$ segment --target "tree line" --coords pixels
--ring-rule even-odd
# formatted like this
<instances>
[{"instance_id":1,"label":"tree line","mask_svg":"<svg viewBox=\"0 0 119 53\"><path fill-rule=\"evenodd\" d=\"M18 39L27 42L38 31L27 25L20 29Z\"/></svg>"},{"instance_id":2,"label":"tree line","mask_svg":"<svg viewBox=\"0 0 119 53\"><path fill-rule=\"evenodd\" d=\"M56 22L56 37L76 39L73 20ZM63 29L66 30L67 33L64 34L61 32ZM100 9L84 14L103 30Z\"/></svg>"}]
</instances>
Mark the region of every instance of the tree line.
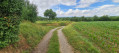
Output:
<instances>
[{"instance_id":1,"label":"tree line","mask_svg":"<svg viewBox=\"0 0 119 53\"><path fill-rule=\"evenodd\" d=\"M79 17L73 16L75 17L55 17L58 15L54 12L53 11L52 9L48 9L44 12L44 16L46 17L42 17L40 16L39 15L38 20L57 20L68 21L66 20L71 21L119 21L119 16L112 16L104 15L100 17L99 17L96 15L95 15L92 17L84 17L86 16Z\"/></svg>"},{"instance_id":2,"label":"tree line","mask_svg":"<svg viewBox=\"0 0 119 53\"><path fill-rule=\"evenodd\" d=\"M53 20L55 20L68 21L119 21L119 16L112 16L104 15L100 17L99 17L96 15L92 17L84 17L86 16L79 17L73 16L75 17L58 17ZM39 18L38 16L39 20L49 20L49 18L47 18L39 16Z\"/></svg>"}]
</instances>

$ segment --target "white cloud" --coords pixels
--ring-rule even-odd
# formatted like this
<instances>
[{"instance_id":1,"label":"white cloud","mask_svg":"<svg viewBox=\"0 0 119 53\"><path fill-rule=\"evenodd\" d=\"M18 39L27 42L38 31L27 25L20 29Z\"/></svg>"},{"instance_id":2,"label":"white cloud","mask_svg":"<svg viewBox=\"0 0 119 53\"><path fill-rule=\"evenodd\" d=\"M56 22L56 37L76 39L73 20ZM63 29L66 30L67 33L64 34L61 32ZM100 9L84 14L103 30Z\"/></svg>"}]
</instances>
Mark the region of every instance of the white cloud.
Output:
<instances>
[{"instance_id":1,"label":"white cloud","mask_svg":"<svg viewBox=\"0 0 119 53\"><path fill-rule=\"evenodd\" d=\"M96 15L100 16L105 15L119 15L118 11L119 12L118 8L119 10L119 4L118 6L112 5L105 5L92 9L88 9L82 10L78 9L72 10L74 9L70 9L66 12L60 10L56 10L59 8L57 6L57 9L55 9L57 14L59 14L57 15L61 17L62 15L63 17L66 16L92 16ZM31 4L32 3L35 3L33 4L37 5L39 14L37 15L42 16L43 16L44 11L47 9L49 9L55 6L60 4L68 6L72 6L73 5L77 7L75 8L83 8L88 7L92 4L96 3L97 2L102 2L106 0L80 0L80 1L77 5L76 1L78 0L29 0ZM113 2L119 2L119 0L113 0Z\"/></svg>"},{"instance_id":2,"label":"white cloud","mask_svg":"<svg viewBox=\"0 0 119 53\"><path fill-rule=\"evenodd\" d=\"M106 0L80 0L79 2L79 6L78 4L75 8L84 8L88 7L92 4L99 2L102 2Z\"/></svg>"},{"instance_id":3,"label":"white cloud","mask_svg":"<svg viewBox=\"0 0 119 53\"><path fill-rule=\"evenodd\" d=\"M43 12L47 9L52 8L54 6L61 4L69 6L74 5L76 5L76 0L29 0L31 4L32 3L36 5L37 5L38 10L39 14L37 15L43 16Z\"/></svg>"},{"instance_id":4,"label":"white cloud","mask_svg":"<svg viewBox=\"0 0 119 53\"><path fill-rule=\"evenodd\" d=\"M67 5L67 6L76 5L76 0L59 0L60 4Z\"/></svg>"},{"instance_id":5,"label":"white cloud","mask_svg":"<svg viewBox=\"0 0 119 53\"><path fill-rule=\"evenodd\" d=\"M104 5L97 8L93 9L89 10L91 9L86 10L74 9L76 10L70 9L66 12L61 11L57 10L59 11L56 11L58 15L59 16L63 16L61 17L68 16L92 16L96 15L101 16L106 15L115 16L119 16L119 12L118 14L119 10L118 11L119 7L119 4L118 6L112 5Z\"/></svg>"},{"instance_id":6,"label":"white cloud","mask_svg":"<svg viewBox=\"0 0 119 53\"><path fill-rule=\"evenodd\" d=\"M112 0L113 2L118 3L119 3L119 0Z\"/></svg>"}]
</instances>

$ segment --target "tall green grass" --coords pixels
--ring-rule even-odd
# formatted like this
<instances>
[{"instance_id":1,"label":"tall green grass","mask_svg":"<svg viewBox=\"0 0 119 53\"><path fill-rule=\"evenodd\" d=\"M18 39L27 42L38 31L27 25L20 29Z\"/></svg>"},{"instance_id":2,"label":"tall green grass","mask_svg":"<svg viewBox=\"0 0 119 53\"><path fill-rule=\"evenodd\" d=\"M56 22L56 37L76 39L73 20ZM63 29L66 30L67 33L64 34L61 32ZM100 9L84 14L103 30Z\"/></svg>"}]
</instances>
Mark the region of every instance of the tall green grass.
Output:
<instances>
[{"instance_id":1,"label":"tall green grass","mask_svg":"<svg viewBox=\"0 0 119 53\"><path fill-rule=\"evenodd\" d=\"M53 36L50 41L48 49L48 52L46 53L60 53L59 48L59 43L57 33L57 32L56 30L53 34Z\"/></svg>"},{"instance_id":2,"label":"tall green grass","mask_svg":"<svg viewBox=\"0 0 119 53\"><path fill-rule=\"evenodd\" d=\"M53 26L42 26L38 24L29 22L27 21L23 22L20 24L20 33L26 40L31 49L33 49L40 41L46 33L50 30L54 28ZM22 43L21 42L21 44L22 44Z\"/></svg>"}]
</instances>

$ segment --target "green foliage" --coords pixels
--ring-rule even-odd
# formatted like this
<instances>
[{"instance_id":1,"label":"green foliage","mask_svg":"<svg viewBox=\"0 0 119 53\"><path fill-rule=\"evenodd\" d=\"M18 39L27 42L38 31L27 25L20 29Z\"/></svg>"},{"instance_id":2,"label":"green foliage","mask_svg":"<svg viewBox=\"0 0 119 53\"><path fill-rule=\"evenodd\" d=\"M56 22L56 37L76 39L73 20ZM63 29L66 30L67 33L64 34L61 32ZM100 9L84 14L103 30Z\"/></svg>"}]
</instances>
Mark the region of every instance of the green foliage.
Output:
<instances>
[{"instance_id":1,"label":"green foliage","mask_svg":"<svg viewBox=\"0 0 119 53\"><path fill-rule=\"evenodd\" d=\"M7 45L17 42L19 38L18 37L19 25L20 21L20 17L22 13L21 14L22 8L23 0L1 0L0 5L0 48L6 47Z\"/></svg>"},{"instance_id":2,"label":"green foliage","mask_svg":"<svg viewBox=\"0 0 119 53\"><path fill-rule=\"evenodd\" d=\"M46 53L60 53L59 48L59 42L57 34L57 32L56 30L53 34L53 36L50 41L48 49L48 52Z\"/></svg>"},{"instance_id":3,"label":"green foliage","mask_svg":"<svg viewBox=\"0 0 119 53\"><path fill-rule=\"evenodd\" d=\"M74 25L70 25L66 26L63 30L64 33L67 38L69 43L71 44L74 49L74 52L77 53L100 53L100 52L96 47L91 44L94 44L90 42L79 33L78 34L78 30L77 32L72 26Z\"/></svg>"},{"instance_id":4,"label":"green foliage","mask_svg":"<svg viewBox=\"0 0 119 53\"><path fill-rule=\"evenodd\" d=\"M110 21L110 19L108 15L105 15L101 17L100 20L101 21Z\"/></svg>"},{"instance_id":5,"label":"green foliage","mask_svg":"<svg viewBox=\"0 0 119 53\"><path fill-rule=\"evenodd\" d=\"M0 48L6 47L7 45L17 42L19 38L18 39L19 25L22 18L20 17L23 17L23 20L28 20L32 22L35 22L37 17L36 6L32 4L28 4L30 3L26 0L25 1L23 0L0 0L1 1L0 4Z\"/></svg>"},{"instance_id":6,"label":"green foliage","mask_svg":"<svg viewBox=\"0 0 119 53\"><path fill-rule=\"evenodd\" d=\"M35 4L30 4L28 0L27 0L24 2L24 6L21 8L23 8L22 13L22 18L23 20L27 20L33 22L35 22L37 19L37 6L33 5Z\"/></svg>"},{"instance_id":7,"label":"green foliage","mask_svg":"<svg viewBox=\"0 0 119 53\"><path fill-rule=\"evenodd\" d=\"M81 19L77 17L73 17L72 16L71 21L79 21Z\"/></svg>"},{"instance_id":8,"label":"green foliage","mask_svg":"<svg viewBox=\"0 0 119 53\"><path fill-rule=\"evenodd\" d=\"M93 18L94 21L98 21L98 16L96 14Z\"/></svg>"},{"instance_id":9,"label":"green foliage","mask_svg":"<svg viewBox=\"0 0 119 53\"><path fill-rule=\"evenodd\" d=\"M1 0L0 5L0 17L11 16L17 16L15 15L20 16L21 14L23 2L23 0Z\"/></svg>"},{"instance_id":10,"label":"green foliage","mask_svg":"<svg viewBox=\"0 0 119 53\"><path fill-rule=\"evenodd\" d=\"M48 9L44 12L44 16L48 17L50 19L55 19L55 18L57 15L55 12L54 13L52 9Z\"/></svg>"},{"instance_id":11,"label":"green foliage","mask_svg":"<svg viewBox=\"0 0 119 53\"><path fill-rule=\"evenodd\" d=\"M119 16L110 16L106 15L99 17L96 15L92 17L83 17L85 16L79 17L75 17L77 16L71 17L59 17L54 20L61 21L77 21L75 22L82 21L119 21ZM39 20L43 21L44 20L48 20L48 18L43 18L43 17L40 19Z\"/></svg>"},{"instance_id":12,"label":"green foliage","mask_svg":"<svg viewBox=\"0 0 119 53\"><path fill-rule=\"evenodd\" d=\"M81 18L81 21L85 21L86 19L83 15Z\"/></svg>"},{"instance_id":13,"label":"green foliage","mask_svg":"<svg viewBox=\"0 0 119 53\"><path fill-rule=\"evenodd\" d=\"M30 47L29 49L33 49L41 40L48 31L54 28L53 26L42 26L37 23L32 23L28 21L25 21L21 23L20 26L20 35L24 35L23 36L26 40L26 41ZM28 51L30 50L26 50L24 51Z\"/></svg>"},{"instance_id":14,"label":"green foliage","mask_svg":"<svg viewBox=\"0 0 119 53\"><path fill-rule=\"evenodd\" d=\"M119 16L112 16L110 17L111 21L119 21Z\"/></svg>"},{"instance_id":15,"label":"green foliage","mask_svg":"<svg viewBox=\"0 0 119 53\"><path fill-rule=\"evenodd\" d=\"M18 37L19 25L19 21L18 17L14 17L10 16L8 17L0 18L0 22L1 20L0 25L0 48L6 47L8 45L14 43L18 41Z\"/></svg>"},{"instance_id":16,"label":"green foliage","mask_svg":"<svg viewBox=\"0 0 119 53\"><path fill-rule=\"evenodd\" d=\"M53 20L51 21L39 21L35 22L37 23L44 26L65 26L73 22L69 21L57 21Z\"/></svg>"},{"instance_id":17,"label":"green foliage","mask_svg":"<svg viewBox=\"0 0 119 53\"><path fill-rule=\"evenodd\" d=\"M90 51L92 49L88 50L85 48L90 48L90 47L89 45L91 44L86 45L84 44L89 43L91 43L92 46L98 50L101 52L99 53L118 53L119 49L118 51L119 47L119 41L118 43L119 39L119 30L118 32L119 28L119 24L118 20L117 22L112 21L108 22L104 22L104 21L102 22L80 22L74 23L69 26L65 27L63 31L64 31L65 35L67 36L69 41L72 46L73 44L73 47L77 50L82 52L80 53L85 53L85 50L86 51ZM91 53L93 52L86 52L86 53ZM86 39L87 41L87 42L85 41Z\"/></svg>"}]
</instances>

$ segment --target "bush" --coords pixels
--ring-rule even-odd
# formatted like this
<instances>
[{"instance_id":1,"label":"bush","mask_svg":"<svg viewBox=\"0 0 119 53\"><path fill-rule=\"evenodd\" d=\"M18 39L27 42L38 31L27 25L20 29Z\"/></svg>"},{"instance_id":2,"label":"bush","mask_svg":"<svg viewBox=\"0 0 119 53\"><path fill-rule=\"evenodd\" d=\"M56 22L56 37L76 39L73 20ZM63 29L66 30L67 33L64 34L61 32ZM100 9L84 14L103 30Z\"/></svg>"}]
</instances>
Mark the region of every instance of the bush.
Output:
<instances>
[{"instance_id":1,"label":"bush","mask_svg":"<svg viewBox=\"0 0 119 53\"><path fill-rule=\"evenodd\" d=\"M6 47L7 45L17 42L19 38L18 37L18 30L19 32L18 28L19 30L20 17L22 13L21 10L22 12L22 8L23 0L1 0L0 3L0 48Z\"/></svg>"},{"instance_id":2,"label":"bush","mask_svg":"<svg viewBox=\"0 0 119 53\"><path fill-rule=\"evenodd\" d=\"M28 20L32 22L35 22L37 17L37 10L35 5L31 4L26 0L0 0L0 48L6 47L6 46L11 44L17 42L19 38L18 39L18 34L20 21L22 18L20 17L25 17L22 19L27 20ZM26 5L27 4L29 5ZM26 17L28 18L25 18Z\"/></svg>"},{"instance_id":3,"label":"bush","mask_svg":"<svg viewBox=\"0 0 119 53\"><path fill-rule=\"evenodd\" d=\"M99 18L101 19L98 20L103 21L110 21L111 20L108 15L105 15Z\"/></svg>"},{"instance_id":4,"label":"bush","mask_svg":"<svg viewBox=\"0 0 119 53\"><path fill-rule=\"evenodd\" d=\"M0 5L0 17L13 16L17 16L15 15L20 16L22 12L21 13L22 8L23 0L1 0Z\"/></svg>"},{"instance_id":5,"label":"bush","mask_svg":"<svg viewBox=\"0 0 119 53\"><path fill-rule=\"evenodd\" d=\"M19 24L19 19L17 19L17 15L16 17L8 17L0 18L0 22L1 20L0 25L0 48L6 47L7 45L17 42L19 38L18 38ZM15 20L15 21L14 22L14 20Z\"/></svg>"}]
</instances>

